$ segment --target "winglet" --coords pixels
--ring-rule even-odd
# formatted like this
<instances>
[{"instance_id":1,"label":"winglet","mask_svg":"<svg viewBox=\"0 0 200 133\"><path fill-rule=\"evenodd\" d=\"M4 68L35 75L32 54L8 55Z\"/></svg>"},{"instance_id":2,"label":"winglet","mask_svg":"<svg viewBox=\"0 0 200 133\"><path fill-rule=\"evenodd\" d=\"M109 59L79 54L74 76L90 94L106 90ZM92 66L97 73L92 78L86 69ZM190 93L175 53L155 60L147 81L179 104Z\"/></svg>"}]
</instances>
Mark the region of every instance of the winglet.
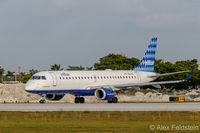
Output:
<instances>
[{"instance_id":1,"label":"winglet","mask_svg":"<svg viewBox=\"0 0 200 133\"><path fill-rule=\"evenodd\" d=\"M192 74L194 70L193 68L192 70L186 79L184 80L185 82L188 81Z\"/></svg>"}]
</instances>

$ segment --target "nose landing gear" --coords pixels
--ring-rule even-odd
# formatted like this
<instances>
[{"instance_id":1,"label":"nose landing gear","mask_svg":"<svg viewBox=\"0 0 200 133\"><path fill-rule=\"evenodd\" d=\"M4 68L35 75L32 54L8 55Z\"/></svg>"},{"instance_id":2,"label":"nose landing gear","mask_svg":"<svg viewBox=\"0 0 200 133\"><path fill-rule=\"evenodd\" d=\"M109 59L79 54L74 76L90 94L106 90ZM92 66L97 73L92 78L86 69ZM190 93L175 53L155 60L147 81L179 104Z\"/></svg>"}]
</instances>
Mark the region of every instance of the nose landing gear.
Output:
<instances>
[{"instance_id":1,"label":"nose landing gear","mask_svg":"<svg viewBox=\"0 0 200 133\"><path fill-rule=\"evenodd\" d=\"M84 97L80 97L76 96L74 100L74 103L84 103L85 101Z\"/></svg>"},{"instance_id":2,"label":"nose landing gear","mask_svg":"<svg viewBox=\"0 0 200 133\"><path fill-rule=\"evenodd\" d=\"M46 103L46 100L45 99L42 99L38 102L42 104Z\"/></svg>"},{"instance_id":3,"label":"nose landing gear","mask_svg":"<svg viewBox=\"0 0 200 133\"><path fill-rule=\"evenodd\" d=\"M38 102L42 104L46 103L45 96L44 94L40 95L42 96L41 100Z\"/></svg>"}]
</instances>

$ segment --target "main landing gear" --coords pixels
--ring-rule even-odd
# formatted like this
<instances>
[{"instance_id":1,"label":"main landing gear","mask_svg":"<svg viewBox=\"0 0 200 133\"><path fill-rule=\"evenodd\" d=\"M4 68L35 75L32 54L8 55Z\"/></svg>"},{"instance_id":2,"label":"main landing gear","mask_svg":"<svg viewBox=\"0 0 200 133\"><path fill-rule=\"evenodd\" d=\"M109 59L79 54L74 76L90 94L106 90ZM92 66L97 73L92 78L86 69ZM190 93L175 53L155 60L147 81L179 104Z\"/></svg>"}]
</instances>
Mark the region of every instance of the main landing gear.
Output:
<instances>
[{"instance_id":1,"label":"main landing gear","mask_svg":"<svg viewBox=\"0 0 200 133\"><path fill-rule=\"evenodd\" d=\"M108 103L117 103L118 102L118 98L117 97L113 97L108 99Z\"/></svg>"},{"instance_id":2,"label":"main landing gear","mask_svg":"<svg viewBox=\"0 0 200 133\"><path fill-rule=\"evenodd\" d=\"M77 103L84 103L85 101L84 97L75 97L74 102Z\"/></svg>"}]
</instances>

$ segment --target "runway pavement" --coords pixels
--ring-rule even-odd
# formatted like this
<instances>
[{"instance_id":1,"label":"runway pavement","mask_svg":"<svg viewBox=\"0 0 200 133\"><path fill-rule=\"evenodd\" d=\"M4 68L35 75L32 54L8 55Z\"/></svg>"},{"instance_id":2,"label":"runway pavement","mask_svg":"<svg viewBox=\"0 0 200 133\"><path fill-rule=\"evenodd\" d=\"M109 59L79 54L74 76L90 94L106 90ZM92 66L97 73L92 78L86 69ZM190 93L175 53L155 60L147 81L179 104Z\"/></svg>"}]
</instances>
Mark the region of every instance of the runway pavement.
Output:
<instances>
[{"instance_id":1,"label":"runway pavement","mask_svg":"<svg viewBox=\"0 0 200 133\"><path fill-rule=\"evenodd\" d=\"M96 104L0 104L0 111L200 111L200 103L124 103L112 104L104 103L102 104L98 103Z\"/></svg>"}]
</instances>

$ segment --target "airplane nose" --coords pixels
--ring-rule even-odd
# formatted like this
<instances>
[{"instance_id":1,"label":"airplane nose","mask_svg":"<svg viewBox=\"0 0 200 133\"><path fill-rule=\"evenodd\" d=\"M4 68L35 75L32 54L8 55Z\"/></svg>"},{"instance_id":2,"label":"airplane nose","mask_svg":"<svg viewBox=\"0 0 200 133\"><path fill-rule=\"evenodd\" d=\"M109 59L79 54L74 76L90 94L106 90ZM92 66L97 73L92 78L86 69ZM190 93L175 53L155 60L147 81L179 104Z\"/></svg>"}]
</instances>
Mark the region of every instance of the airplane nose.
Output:
<instances>
[{"instance_id":1,"label":"airplane nose","mask_svg":"<svg viewBox=\"0 0 200 133\"><path fill-rule=\"evenodd\" d=\"M30 81L28 81L25 86L24 89L26 92L32 93L32 91L37 90L38 86L38 84L34 82Z\"/></svg>"},{"instance_id":2,"label":"airplane nose","mask_svg":"<svg viewBox=\"0 0 200 133\"><path fill-rule=\"evenodd\" d=\"M25 88L25 91L29 92L30 91L34 89L35 89L35 84L31 82L27 82L27 85L26 83L24 90Z\"/></svg>"},{"instance_id":3,"label":"airplane nose","mask_svg":"<svg viewBox=\"0 0 200 133\"><path fill-rule=\"evenodd\" d=\"M27 91L31 89L30 85L28 84L26 84L24 89L26 90L24 91Z\"/></svg>"}]
</instances>

